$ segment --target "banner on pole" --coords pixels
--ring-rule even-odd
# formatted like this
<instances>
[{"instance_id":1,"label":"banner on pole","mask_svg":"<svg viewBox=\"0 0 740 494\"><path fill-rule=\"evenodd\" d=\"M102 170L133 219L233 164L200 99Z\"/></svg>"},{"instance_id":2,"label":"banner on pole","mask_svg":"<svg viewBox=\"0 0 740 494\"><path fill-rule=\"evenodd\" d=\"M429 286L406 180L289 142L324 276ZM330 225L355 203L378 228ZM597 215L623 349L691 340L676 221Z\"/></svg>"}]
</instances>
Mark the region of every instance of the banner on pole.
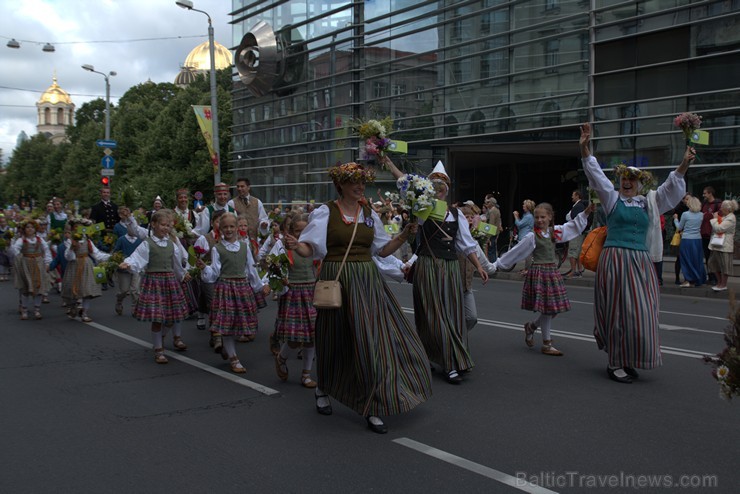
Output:
<instances>
[{"instance_id":1,"label":"banner on pole","mask_svg":"<svg viewBox=\"0 0 740 494\"><path fill-rule=\"evenodd\" d=\"M213 131L211 107L210 105L191 105L194 110L196 117L203 135L206 141L213 165L214 170L214 174L218 173L219 165L219 157L217 156L213 147Z\"/></svg>"}]
</instances>

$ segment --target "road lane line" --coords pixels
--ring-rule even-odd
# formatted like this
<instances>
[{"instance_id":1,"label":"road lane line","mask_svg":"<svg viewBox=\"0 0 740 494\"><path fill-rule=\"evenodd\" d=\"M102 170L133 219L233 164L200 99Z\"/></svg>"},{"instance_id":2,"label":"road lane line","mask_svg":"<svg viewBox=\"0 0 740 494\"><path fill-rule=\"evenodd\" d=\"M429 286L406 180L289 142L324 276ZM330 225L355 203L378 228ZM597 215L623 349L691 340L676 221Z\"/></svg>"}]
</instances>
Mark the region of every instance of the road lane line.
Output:
<instances>
[{"instance_id":1,"label":"road lane line","mask_svg":"<svg viewBox=\"0 0 740 494\"><path fill-rule=\"evenodd\" d=\"M661 351L664 353L679 356L702 359L704 355L714 354L712 352L704 352L687 349L661 346ZM478 319L478 324L493 327L518 331L523 331L523 326L519 324L483 319ZM552 329L550 333L565 338L591 342L595 342L595 337L585 334ZM409 308L402 308L405 313L413 314L413 309ZM669 327L668 330L679 327ZM708 332L710 331L697 330L696 331ZM691 328L680 328L690 330ZM660 325L661 329L665 325Z\"/></svg>"},{"instance_id":2,"label":"road lane line","mask_svg":"<svg viewBox=\"0 0 740 494\"><path fill-rule=\"evenodd\" d=\"M220 370L196 360L186 357L181 354L166 350L164 351L168 358L175 359L204 371L225 379L239 385L247 387L268 396L279 394L279 391L273 389L224 371ZM85 324L148 349L152 348L152 343L134 337L94 322L84 323Z\"/></svg>"},{"instance_id":3,"label":"road lane line","mask_svg":"<svg viewBox=\"0 0 740 494\"><path fill-rule=\"evenodd\" d=\"M556 492L530 483L525 480L485 466L466 459L424 444L405 437L401 437L393 440L393 442L434 458L483 476L525 492L540 494L557 494Z\"/></svg>"}]
</instances>

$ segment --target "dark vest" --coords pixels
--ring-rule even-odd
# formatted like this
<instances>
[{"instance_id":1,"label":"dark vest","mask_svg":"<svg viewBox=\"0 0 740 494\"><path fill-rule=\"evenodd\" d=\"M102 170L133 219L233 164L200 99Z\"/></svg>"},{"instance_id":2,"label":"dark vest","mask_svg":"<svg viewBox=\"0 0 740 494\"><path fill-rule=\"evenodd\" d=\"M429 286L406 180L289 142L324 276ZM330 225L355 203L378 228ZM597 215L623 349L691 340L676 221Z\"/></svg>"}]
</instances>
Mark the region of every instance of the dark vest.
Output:
<instances>
[{"instance_id":1,"label":"dark vest","mask_svg":"<svg viewBox=\"0 0 740 494\"><path fill-rule=\"evenodd\" d=\"M459 226L459 217L457 208L451 208L451 211L457 221L453 222L439 221L427 219L421 227L421 246L418 253L419 256L433 256L440 259L451 260L457 259L457 254L455 245L455 241Z\"/></svg>"},{"instance_id":2,"label":"dark vest","mask_svg":"<svg viewBox=\"0 0 740 494\"><path fill-rule=\"evenodd\" d=\"M330 210L326 240L327 254L324 260L342 262L353 233L354 223L346 224L343 219L341 211L334 200L326 204ZM347 258L347 262L358 261L371 261L371 248L374 238L374 230L373 219L369 207L365 206L363 210L365 221L359 222L356 235Z\"/></svg>"}]
</instances>

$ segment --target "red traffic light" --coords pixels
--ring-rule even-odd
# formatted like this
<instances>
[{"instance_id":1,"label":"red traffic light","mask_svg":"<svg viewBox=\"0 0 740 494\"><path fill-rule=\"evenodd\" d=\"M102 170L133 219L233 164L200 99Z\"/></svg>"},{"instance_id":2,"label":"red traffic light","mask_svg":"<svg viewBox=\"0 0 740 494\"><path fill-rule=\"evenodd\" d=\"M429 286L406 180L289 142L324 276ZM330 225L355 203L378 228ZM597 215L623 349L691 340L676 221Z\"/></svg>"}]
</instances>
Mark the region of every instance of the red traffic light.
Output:
<instances>
[{"instance_id":1,"label":"red traffic light","mask_svg":"<svg viewBox=\"0 0 740 494\"><path fill-rule=\"evenodd\" d=\"M110 177L106 176L102 176L104 177L101 177L101 185L106 186L110 186L110 181L111 183Z\"/></svg>"}]
</instances>

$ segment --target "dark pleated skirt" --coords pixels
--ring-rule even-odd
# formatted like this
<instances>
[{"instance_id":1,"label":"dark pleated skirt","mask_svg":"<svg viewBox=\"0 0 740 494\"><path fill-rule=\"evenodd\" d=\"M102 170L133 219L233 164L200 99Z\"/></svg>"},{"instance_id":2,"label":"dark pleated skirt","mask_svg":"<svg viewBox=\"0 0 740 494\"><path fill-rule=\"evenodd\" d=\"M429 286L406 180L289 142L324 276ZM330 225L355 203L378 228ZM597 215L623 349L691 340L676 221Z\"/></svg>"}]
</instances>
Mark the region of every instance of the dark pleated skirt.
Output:
<instances>
[{"instance_id":1,"label":"dark pleated skirt","mask_svg":"<svg viewBox=\"0 0 740 494\"><path fill-rule=\"evenodd\" d=\"M318 383L320 388L337 400L362 415L388 415L406 412L427 400L432 394L429 362L418 336L404 315L393 293L386 284L373 261L346 263L340 278L343 302L341 309L317 311L316 330L316 350ZM320 279L334 279L341 262L323 262Z\"/></svg>"}]
</instances>

